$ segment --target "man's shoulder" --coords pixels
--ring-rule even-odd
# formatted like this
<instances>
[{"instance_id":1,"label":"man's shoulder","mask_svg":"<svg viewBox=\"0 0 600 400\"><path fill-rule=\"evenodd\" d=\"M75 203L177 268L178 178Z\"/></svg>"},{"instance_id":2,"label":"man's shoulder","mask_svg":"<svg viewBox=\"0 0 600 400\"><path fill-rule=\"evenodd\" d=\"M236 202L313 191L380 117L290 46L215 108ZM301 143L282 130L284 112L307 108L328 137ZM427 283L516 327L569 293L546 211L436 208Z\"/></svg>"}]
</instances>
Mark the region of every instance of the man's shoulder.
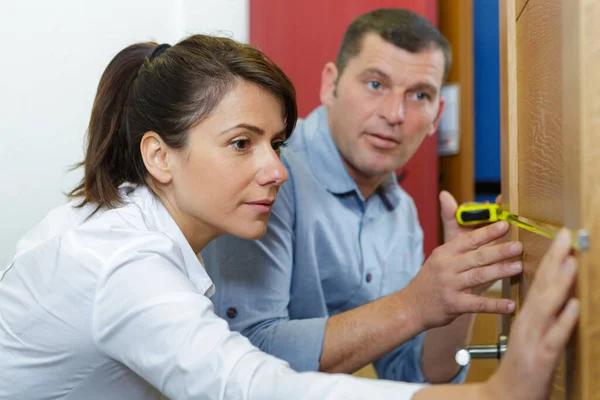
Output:
<instances>
[{"instance_id":1,"label":"man's shoulder","mask_svg":"<svg viewBox=\"0 0 600 400\"><path fill-rule=\"evenodd\" d=\"M416 208L414 200L412 196L404 189L403 189L401 185L397 185L398 194L402 204L403 202L406 206L412 208L410 209L414 209Z\"/></svg>"},{"instance_id":2,"label":"man's shoulder","mask_svg":"<svg viewBox=\"0 0 600 400\"><path fill-rule=\"evenodd\" d=\"M419 231L422 229L420 225L417 206L412 196L404 189L399 185L397 185L399 200L398 207L395 208L394 211L407 227L409 229L413 229Z\"/></svg>"},{"instance_id":3,"label":"man's shoulder","mask_svg":"<svg viewBox=\"0 0 600 400\"><path fill-rule=\"evenodd\" d=\"M288 148L297 151L306 151L307 145L318 133L318 132L324 128L324 124L326 111L323 106L319 106L312 111L306 118L300 118L298 119L293 133L288 141Z\"/></svg>"},{"instance_id":4,"label":"man's shoulder","mask_svg":"<svg viewBox=\"0 0 600 400\"><path fill-rule=\"evenodd\" d=\"M312 176L313 172L310 166L309 157L310 148L309 144L313 136L315 135L318 128L314 120L317 109L310 114L305 118L298 119L296 126L292 134L288 140L286 146L282 151L281 156L282 161L290 174L290 180L285 184L293 184L294 178L297 174L301 177Z\"/></svg>"}]
</instances>

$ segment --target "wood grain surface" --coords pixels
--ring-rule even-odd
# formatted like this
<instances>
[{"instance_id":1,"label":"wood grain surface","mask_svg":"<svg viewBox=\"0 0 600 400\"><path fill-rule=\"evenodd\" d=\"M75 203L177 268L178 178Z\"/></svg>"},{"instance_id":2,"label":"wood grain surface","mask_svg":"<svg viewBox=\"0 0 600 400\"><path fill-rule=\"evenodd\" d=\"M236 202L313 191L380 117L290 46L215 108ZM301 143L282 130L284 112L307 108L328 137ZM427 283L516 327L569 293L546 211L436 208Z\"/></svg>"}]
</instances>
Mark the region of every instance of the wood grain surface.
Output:
<instances>
[{"instance_id":1,"label":"wood grain surface","mask_svg":"<svg viewBox=\"0 0 600 400\"><path fill-rule=\"evenodd\" d=\"M512 158L512 162L516 162L518 189L517 206L510 209L520 215L534 220L559 226L564 225L565 162L564 158L563 127L562 32L562 10L560 1L529 0L516 2L516 75L517 93L516 98L517 132L516 136L517 156ZM521 304L526 298L527 290L541 259L550 245L550 240L535 234L520 230L516 236L524 245L523 263L524 271L513 291L513 297ZM566 400L566 365L564 359L555 377L552 400Z\"/></svg>"},{"instance_id":2,"label":"wood grain surface","mask_svg":"<svg viewBox=\"0 0 600 400\"><path fill-rule=\"evenodd\" d=\"M578 253L579 275L576 293L582 304L582 311L578 330L574 340L569 347L568 389L569 399L600 400L600 289L600 249L597 238L600 234L600 152L600 77L598 72L600 67L600 24L600 0L573 0L563 3L563 86L566 90L563 95L565 162L565 223L572 230L583 228L590 232L590 251Z\"/></svg>"},{"instance_id":3,"label":"wood grain surface","mask_svg":"<svg viewBox=\"0 0 600 400\"><path fill-rule=\"evenodd\" d=\"M595 240L600 234L600 90L600 0L578 0L558 1L536 0L502 0L501 5L501 64L503 180L503 197L511 211L538 221L567 227L576 232L582 228L588 230L591 247L587 252L575 252L579 262L579 274L576 293L583 307L577 331L569 345L556 375L552 399L587 400L600 399L600 249ZM513 229L511 237L521 240L525 247L523 258L525 270L521 277L505 287L505 294L522 303L539 262L551 242L530 232Z\"/></svg>"},{"instance_id":4,"label":"wood grain surface","mask_svg":"<svg viewBox=\"0 0 600 400\"><path fill-rule=\"evenodd\" d=\"M518 19L521 15L526 5L529 0L512 0L510 1L514 1L515 7L515 19Z\"/></svg>"}]
</instances>

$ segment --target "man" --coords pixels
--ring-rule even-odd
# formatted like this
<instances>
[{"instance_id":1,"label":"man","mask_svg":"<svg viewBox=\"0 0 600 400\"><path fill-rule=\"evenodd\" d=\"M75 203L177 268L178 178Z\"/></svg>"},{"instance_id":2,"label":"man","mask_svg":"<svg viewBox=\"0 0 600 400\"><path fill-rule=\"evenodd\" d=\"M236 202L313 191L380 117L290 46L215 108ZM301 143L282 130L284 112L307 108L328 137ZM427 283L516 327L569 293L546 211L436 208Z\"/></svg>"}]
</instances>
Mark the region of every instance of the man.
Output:
<instances>
[{"instance_id":1,"label":"man","mask_svg":"<svg viewBox=\"0 0 600 400\"><path fill-rule=\"evenodd\" d=\"M217 313L229 321L231 328L241 332L261 349L289 362L294 369L351 373L372 362L381 378L417 382L460 382L467 373L454 363L454 351L468 342L475 312L511 313L515 305L507 299L489 299L479 295L497 279L518 274L522 266L507 261L523 251L520 243L495 244L509 229L505 222L472 231L460 228L453 217L457 206L453 197L444 191L440 196L446 244L436 249L430 258L423 264L423 235L412 199L397 185L393 173L410 159L426 136L434 133L445 104L439 93L452 61L448 42L426 19L404 9L381 9L357 17L348 28L335 64L329 62L323 69L320 95L322 106L300 122L281 158L291 174L275 201L265 238L257 241L245 241L227 236L216 240L202 254L218 289L214 301Z\"/></svg>"}]
</instances>

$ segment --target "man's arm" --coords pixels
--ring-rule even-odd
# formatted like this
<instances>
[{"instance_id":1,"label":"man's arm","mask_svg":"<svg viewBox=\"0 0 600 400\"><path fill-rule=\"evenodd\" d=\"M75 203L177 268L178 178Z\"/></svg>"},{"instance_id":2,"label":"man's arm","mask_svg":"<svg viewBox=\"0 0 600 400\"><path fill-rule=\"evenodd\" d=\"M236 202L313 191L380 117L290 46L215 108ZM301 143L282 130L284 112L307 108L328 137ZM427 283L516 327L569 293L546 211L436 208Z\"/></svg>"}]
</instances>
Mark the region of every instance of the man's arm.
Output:
<instances>
[{"instance_id":1,"label":"man's arm","mask_svg":"<svg viewBox=\"0 0 600 400\"><path fill-rule=\"evenodd\" d=\"M429 383L444 383L454 379L461 370L461 368L455 361L455 354L458 348L468 345L470 341L474 319L474 314L464 314L447 326L430 330L425 334L422 355L422 362L421 367L424 375Z\"/></svg>"},{"instance_id":2,"label":"man's arm","mask_svg":"<svg viewBox=\"0 0 600 400\"><path fill-rule=\"evenodd\" d=\"M422 331L423 327L414 311L415 307L404 291L399 291L362 306L331 317L327 322L320 364L320 371L335 373L352 373L385 355L401 345L407 342Z\"/></svg>"},{"instance_id":3,"label":"man's arm","mask_svg":"<svg viewBox=\"0 0 600 400\"><path fill-rule=\"evenodd\" d=\"M486 245L503 236L508 231L508 223L498 223L458 236L451 242L435 250L414 279L402 290L366 305L330 318L327 325L321 361L321 370L329 372L353 372L393 350L418 333L436 327L447 325L463 314L477 312L512 313L511 302L505 299L492 299L470 294L470 290L483 282L492 282L498 279L515 275L519 272L509 268L503 261L514 257L522 252L521 246L512 247L510 243ZM468 331L459 321L455 327L445 328L459 332ZM426 378L429 364L441 361L432 359L423 365ZM452 375L442 376L447 382L457 373L455 368ZM433 353L446 345L434 344ZM453 358L445 364L450 367Z\"/></svg>"},{"instance_id":4,"label":"man's arm","mask_svg":"<svg viewBox=\"0 0 600 400\"><path fill-rule=\"evenodd\" d=\"M449 325L429 330L425 336L422 355L422 370L428 381L434 383L442 383L447 382L454 377L456 382L456 375L461 369L454 360L456 349L470 344L475 314L464 314L456 319ZM462 227L458 225L455 216L456 210L458 206L454 198L447 192L443 191L440 195L441 215L444 231L444 239L445 243L455 240L459 235L471 232L473 228ZM489 283L481 281L479 285L475 286L472 290L474 294L480 295L490 287ZM514 268L515 273L521 272L522 266L518 262L514 264L509 264L509 268Z\"/></svg>"},{"instance_id":5,"label":"man's arm","mask_svg":"<svg viewBox=\"0 0 600 400\"><path fill-rule=\"evenodd\" d=\"M327 319L325 309L314 313L321 317L291 321L288 310L294 258L293 254L295 210L292 182L287 182L282 188L273 209L265 237L257 241L245 241L231 237L224 237L209 246L203 254L209 273L215 282L217 290L214 300L217 313L228 321L232 329L242 332L259 348L289 362L294 369L352 373L395 349L420 332L431 328L448 324L461 314L479 311L490 312L509 312L507 299L487 299L463 293L482 279L492 281L517 274L496 263L519 254L508 250L507 245L479 247L505 234L508 228L487 227L461 237L437 250L425 263L417 276L404 290ZM320 288L320 282L315 279L314 286Z\"/></svg>"}]
</instances>

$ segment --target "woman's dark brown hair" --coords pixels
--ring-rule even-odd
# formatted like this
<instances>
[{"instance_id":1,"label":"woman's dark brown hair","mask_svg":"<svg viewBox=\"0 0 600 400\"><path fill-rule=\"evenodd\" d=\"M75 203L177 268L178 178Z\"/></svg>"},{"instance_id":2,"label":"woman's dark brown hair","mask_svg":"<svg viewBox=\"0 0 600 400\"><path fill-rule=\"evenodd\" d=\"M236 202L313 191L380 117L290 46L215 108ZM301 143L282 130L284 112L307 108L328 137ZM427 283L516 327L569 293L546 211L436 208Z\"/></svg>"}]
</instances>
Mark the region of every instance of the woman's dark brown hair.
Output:
<instances>
[{"instance_id":1,"label":"woman's dark brown hair","mask_svg":"<svg viewBox=\"0 0 600 400\"><path fill-rule=\"evenodd\" d=\"M144 43L134 44L120 51L111 61L101 77L93 106L87 136L87 146L85 158L78 166L84 166L84 175L80 184L68 194L70 198L82 198L81 206L90 203L109 208L118 206L121 202L118 187L125 182L145 184L147 173L140 151L140 140L146 132L153 131L160 135L167 145L176 148L183 147L186 143L189 130L208 117L227 92L233 88L238 78L259 86L279 99L283 107L286 135L291 135L297 119L297 110L294 87L286 75L267 57L252 46L239 43L227 38L202 35L193 35L171 47L162 45L158 48L156 43Z\"/></svg>"}]
</instances>

